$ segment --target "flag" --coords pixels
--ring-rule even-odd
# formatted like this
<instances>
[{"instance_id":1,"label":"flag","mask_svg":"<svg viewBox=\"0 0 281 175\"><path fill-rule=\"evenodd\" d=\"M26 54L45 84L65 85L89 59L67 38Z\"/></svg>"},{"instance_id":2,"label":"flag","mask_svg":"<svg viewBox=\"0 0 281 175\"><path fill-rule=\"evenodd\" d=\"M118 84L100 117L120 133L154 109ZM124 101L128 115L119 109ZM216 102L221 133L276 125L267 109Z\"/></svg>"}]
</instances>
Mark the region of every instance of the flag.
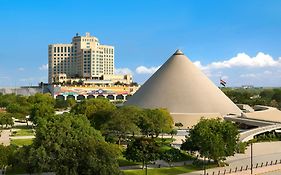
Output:
<instances>
[{"instance_id":1,"label":"flag","mask_svg":"<svg viewBox=\"0 0 281 175\"><path fill-rule=\"evenodd\" d=\"M225 87L226 85L226 81L225 81L221 79L220 80L220 84Z\"/></svg>"}]
</instances>

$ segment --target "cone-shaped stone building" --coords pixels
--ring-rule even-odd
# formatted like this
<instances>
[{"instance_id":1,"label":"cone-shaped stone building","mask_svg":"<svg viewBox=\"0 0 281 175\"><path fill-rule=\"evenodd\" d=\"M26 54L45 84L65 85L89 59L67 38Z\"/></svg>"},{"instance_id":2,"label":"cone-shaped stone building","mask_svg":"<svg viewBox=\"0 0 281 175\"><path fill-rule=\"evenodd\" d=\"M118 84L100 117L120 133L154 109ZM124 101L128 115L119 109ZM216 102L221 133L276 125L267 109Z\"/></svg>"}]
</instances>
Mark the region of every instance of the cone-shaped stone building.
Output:
<instances>
[{"instance_id":1,"label":"cone-shaped stone building","mask_svg":"<svg viewBox=\"0 0 281 175\"><path fill-rule=\"evenodd\" d=\"M133 105L145 108L167 108L173 116L175 122L180 122L187 126L191 126L197 123L201 117L221 117L227 114L241 114L240 110L217 86L198 68L179 50L177 50L140 88L133 96L129 98L125 105Z\"/></svg>"}]
</instances>

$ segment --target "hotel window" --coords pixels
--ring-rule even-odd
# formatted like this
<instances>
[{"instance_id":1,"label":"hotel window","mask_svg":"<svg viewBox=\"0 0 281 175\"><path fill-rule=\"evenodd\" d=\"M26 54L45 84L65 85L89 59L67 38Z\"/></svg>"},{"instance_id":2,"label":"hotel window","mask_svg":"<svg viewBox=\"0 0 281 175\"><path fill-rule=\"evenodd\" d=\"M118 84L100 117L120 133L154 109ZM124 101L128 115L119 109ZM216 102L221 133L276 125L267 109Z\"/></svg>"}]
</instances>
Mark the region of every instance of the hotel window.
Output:
<instances>
[{"instance_id":1,"label":"hotel window","mask_svg":"<svg viewBox=\"0 0 281 175\"><path fill-rule=\"evenodd\" d=\"M63 47L61 47L61 52L63 52Z\"/></svg>"},{"instance_id":2,"label":"hotel window","mask_svg":"<svg viewBox=\"0 0 281 175\"><path fill-rule=\"evenodd\" d=\"M60 47L59 48L58 46L57 51L60 52Z\"/></svg>"},{"instance_id":3,"label":"hotel window","mask_svg":"<svg viewBox=\"0 0 281 175\"><path fill-rule=\"evenodd\" d=\"M54 47L54 52L56 52L56 47Z\"/></svg>"}]
</instances>

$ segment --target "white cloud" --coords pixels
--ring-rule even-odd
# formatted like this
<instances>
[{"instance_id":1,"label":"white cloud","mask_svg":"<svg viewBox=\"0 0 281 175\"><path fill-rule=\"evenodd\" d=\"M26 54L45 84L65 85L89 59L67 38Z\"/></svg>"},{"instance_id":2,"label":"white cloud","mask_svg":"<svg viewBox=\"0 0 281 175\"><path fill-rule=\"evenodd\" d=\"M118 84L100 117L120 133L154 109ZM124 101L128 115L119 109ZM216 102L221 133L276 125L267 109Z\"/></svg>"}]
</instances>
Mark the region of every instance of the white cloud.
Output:
<instances>
[{"instance_id":1,"label":"white cloud","mask_svg":"<svg viewBox=\"0 0 281 175\"><path fill-rule=\"evenodd\" d=\"M205 66L202 65L200 61L196 61L194 62L193 63L193 64L203 71L206 76L211 77L213 76L209 68Z\"/></svg>"},{"instance_id":2,"label":"white cloud","mask_svg":"<svg viewBox=\"0 0 281 175\"><path fill-rule=\"evenodd\" d=\"M200 61L196 61L192 63L194 64L194 65L201 69L205 69L204 68Z\"/></svg>"},{"instance_id":3,"label":"white cloud","mask_svg":"<svg viewBox=\"0 0 281 175\"><path fill-rule=\"evenodd\" d=\"M155 67L150 67L140 66L136 68L136 73L141 74L152 74L158 70L161 66Z\"/></svg>"},{"instance_id":4,"label":"white cloud","mask_svg":"<svg viewBox=\"0 0 281 175\"><path fill-rule=\"evenodd\" d=\"M25 69L22 67L20 67L16 70L20 71L24 71Z\"/></svg>"},{"instance_id":5,"label":"white cloud","mask_svg":"<svg viewBox=\"0 0 281 175\"><path fill-rule=\"evenodd\" d=\"M132 74L131 75L134 73L128 68L115 68L115 74L120 75Z\"/></svg>"},{"instance_id":6,"label":"white cloud","mask_svg":"<svg viewBox=\"0 0 281 175\"><path fill-rule=\"evenodd\" d=\"M40 66L39 69L39 70L43 71L48 70L48 64L44 64Z\"/></svg>"},{"instance_id":7,"label":"white cloud","mask_svg":"<svg viewBox=\"0 0 281 175\"><path fill-rule=\"evenodd\" d=\"M272 73L272 71L267 70L263 72L263 73L267 75L271 75Z\"/></svg>"},{"instance_id":8,"label":"white cloud","mask_svg":"<svg viewBox=\"0 0 281 175\"><path fill-rule=\"evenodd\" d=\"M245 53L238 53L236 56L219 61L214 61L207 64L203 64L199 61L193 61L194 65L200 69L214 82L218 82L219 78L221 78L228 81L228 86L239 86L245 84L251 84L259 86L280 86L281 79L281 57L275 58L268 54L262 52L258 52L255 56L250 56ZM136 70L137 74L146 74L145 76L150 75L156 71L159 67L151 67L139 66Z\"/></svg>"},{"instance_id":9,"label":"white cloud","mask_svg":"<svg viewBox=\"0 0 281 175\"><path fill-rule=\"evenodd\" d=\"M258 76L259 75L252 73L248 73L250 74L241 74L240 77L243 78L254 78Z\"/></svg>"},{"instance_id":10,"label":"white cloud","mask_svg":"<svg viewBox=\"0 0 281 175\"><path fill-rule=\"evenodd\" d=\"M207 65L208 66L203 66L201 65L203 68L212 69L233 68L234 67L246 67L257 68L270 67L281 66L281 58L275 60L269 55L262 52L259 52L256 56L252 57L251 57L245 53L239 53L234 57L224 61L213 62Z\"/></svg>"}]
</instances>

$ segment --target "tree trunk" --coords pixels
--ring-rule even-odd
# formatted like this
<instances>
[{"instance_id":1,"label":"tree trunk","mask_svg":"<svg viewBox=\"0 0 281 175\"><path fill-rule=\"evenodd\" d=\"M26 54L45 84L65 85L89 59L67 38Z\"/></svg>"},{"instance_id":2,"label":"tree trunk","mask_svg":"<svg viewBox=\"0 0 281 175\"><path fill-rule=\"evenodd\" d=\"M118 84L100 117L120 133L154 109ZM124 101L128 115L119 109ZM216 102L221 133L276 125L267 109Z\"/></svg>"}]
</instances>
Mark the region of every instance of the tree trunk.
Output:
<instances>
[{"instance_id":1,"label":"tree trunk","mask_svg":"<svg viewBox=\"0 0 281 175\"><path fill-rule=\"evenodd\" d=\"M118 144L120 147L121 141L121 137L118 137Z\"/></svg>"},{"instance_id":2,"label":"tree trunk","mask_svg":"<svg viewBox=\"0 0 281 175\"><path fill-rule=\"evenodd\" d=\"M145 164L146 166L146 175L148 174L147 163Z\"/></svg>"}]
</instances>

